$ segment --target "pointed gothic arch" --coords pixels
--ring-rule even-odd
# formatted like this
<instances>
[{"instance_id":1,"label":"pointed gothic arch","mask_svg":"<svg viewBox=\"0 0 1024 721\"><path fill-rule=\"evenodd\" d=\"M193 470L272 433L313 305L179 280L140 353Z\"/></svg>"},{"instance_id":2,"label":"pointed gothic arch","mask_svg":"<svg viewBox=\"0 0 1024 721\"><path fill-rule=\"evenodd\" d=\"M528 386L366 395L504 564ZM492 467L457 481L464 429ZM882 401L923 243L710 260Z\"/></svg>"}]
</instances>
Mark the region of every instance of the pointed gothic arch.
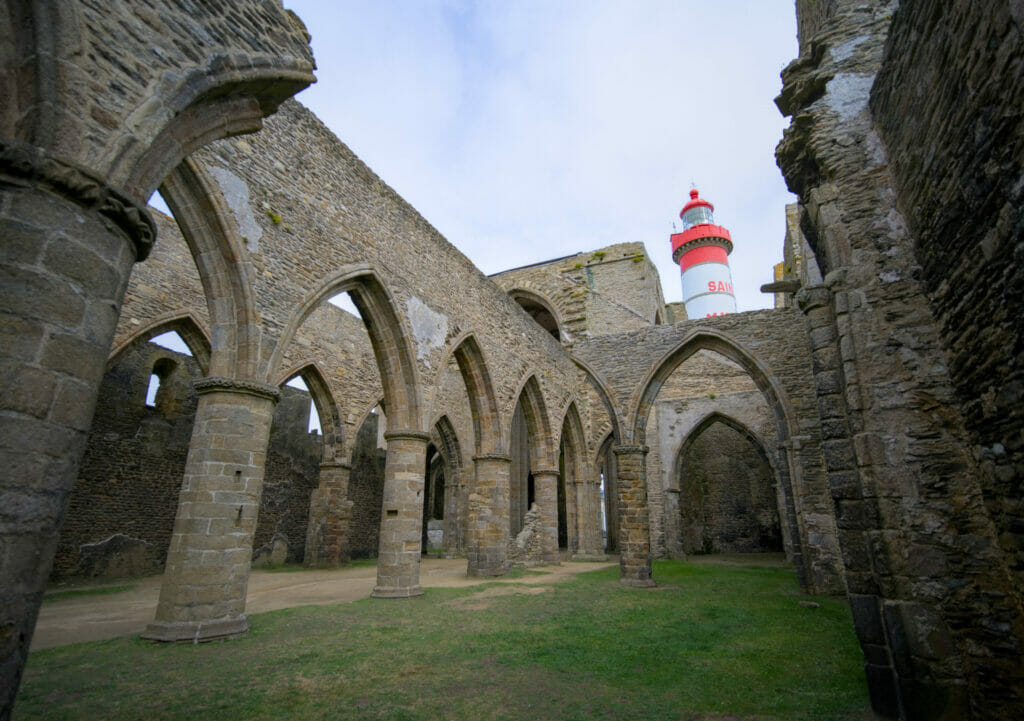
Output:
<instances>
[{"instance_id":1,"label":"pointed gothic arch","mask_svg":"<svg viewBox=\"0 0 1024 721\"><path fill-rule=\"evenodd\" d=\"M160 192L176 220L195 262L204 291L209 312L211 337L216 339L211 350L208 375L240 379L263 380L257 373L261 335L259 319L250 280L254 273L248 253L215 182L197 160L187 159L171 171L160 186Z\"/></svg>"},{"instance_id":2,"label":"pointed gothic arch","mask_svg":"<svg viewBox=\"0 0 1024 721\"><path fill-rule=\"evenodd\" d=\"M453 347L452 354L456 360L467 391L473 424L475 449L478 455L502 453L507 446L502 429L501 417L493 384L486 360L473 333L466 333Z\"/></svg>"},{"instance_id":3,"label":"pointed gothic arch","mask_svg":"<svg viewBox=\"0 0 1024 721\"><path fill-rule=\"evenodd\" d=\"M281 386L295 377L301 377L307 388L320 420L323 443L322 462L334 462L341 459L346 441L337 404L321 369L315 362L298 365L279 375L279 381L274 385Z\"/></svg>"},{"instance_id":4,"label":"pointed gothic arch","mask_svg":"<svg viewBox=\"0 0 1024 721\"><path fill-rule=\"evenodd\" d=\"M136 333L112 350L106 364L106 370L109 371L128 351L137 346L167 332L176 332L186 344L204 374L209 373L210 357L210 340L193 314L186 313L159 317L138 329Z\"/></svg>"},{"instance_id":5,"label":"pointed gothic arch","mask_svg":"<svg viewBox=\"0 0 1024 721\"><path fill-rule=\"evenodd\" d=\"M799 434L796 417L782 384L769 367L734 339L721 331L705 328L694 331L656 362L634 395L631 429L634 443L642 446L646 439L646 425L653 405L662 386L675 369L700 350L708 350L717 353L740 366L753 381L764 397L775 418L778 444L780 448L789 446L792 438ZM812 575L808 559L803 552L805 533L802 520L796 511L792 478L800 472L793 455L788 453L788 462L778 466L779 489L784 497L779 505L784 509L782 526L791 529L791 553L801 586L806 588Z\"/></svg>"},{"instance_id":6,"label":"pointed gothic arch","mask_svg":"<svg viewBox=\"0 0 1024 721\"><path fill-rule=\"evenodd\" d=\"M420 382L409 336L392 296L375 271L367 264L354 264L330 274L303 301L293 312L280 337L268 364L268 374L275 374L284 356L285 350L293 340L298 329L319 304L342 292L348 292L361 315L370 339L382 383L390 428L418 430L422 427Z\"/></svg>"},{"instance_id":7,"label":"pointed gothic arch","mask_svg":"<svg viewBox=\"0 0 1024 721\"><path fill-rule=\"evenodd\" d=\"M559 538L561 547L563 519L565 524L565 547L574 555L588 544L582 542L587 533L593 533L600 523L599 510L592 498L593 475L586 452L586 442L576 400L569 403L563 418L560 436ZM583 549L590 553L596 553L596 549Z\"/></svg>"}]
</instances>

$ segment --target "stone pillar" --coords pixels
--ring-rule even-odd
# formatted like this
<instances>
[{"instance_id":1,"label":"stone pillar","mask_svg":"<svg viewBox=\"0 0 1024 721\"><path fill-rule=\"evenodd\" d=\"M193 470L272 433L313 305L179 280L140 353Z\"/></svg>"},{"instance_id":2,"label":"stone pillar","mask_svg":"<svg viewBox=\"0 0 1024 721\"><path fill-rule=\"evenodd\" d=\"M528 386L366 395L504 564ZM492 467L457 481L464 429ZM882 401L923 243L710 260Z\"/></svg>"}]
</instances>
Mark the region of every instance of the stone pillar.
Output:
<instances>
[{"instance_id":1,"label":"stone pillar","mask_svg":"<svg viewBox=\"0 0 1024 721\"><path fill-rule=\"evenodd\" d=\"M541 521L541 556L537 560L547 563L557 564L560 560L558 541L558 508L557 485L559 481L559 469L539 469L533 471L535 494L535 502L540 513Z\"/></svg>"},{"instance_id":2,"label":"stone pillar","mask_svg":"<svg viewBox=\"0 0 1024 721\"><path fill-rule=\"evenodd\" d=\"M444 504L445 508L444 527L444 548L446 558L453 558L462 550L464 526L463 519L463 486L461 482L462 469L449 463L449 473L445 475Z\"/></svg>"},{"instance_id":3,"label":"stone pillar","mask_svg":"<svg viewBox=\"0 0 1024 721\"><path fill-rule=\"evenodd\" d=\"M147 639L172 642L197 642L243 635L250 626L244 612L253 541L262 492L266 454L274 407L280 392L275 386L212 376L195 383L199 401L155 620L141 636Z\"/></svg>"},{"instance_id":4,"label":"stone pillar","mask_svg":"<svg viewBox=\"0 0 1024 721\"><path fill-rule=\"evenodd\" d=\"M665 495L665 547L667 557L676 560L685 560L687 556L684 550L682 540L680 495L679 480L673 480L674 485L667 488Z\"/></svg>"},{"instance_id":5,"label":"stone pillar","mask_svg":"<svg viewBox=\"0 0 1024 721\"><path fill-rule=\"evenodd\" d=\"M401 598L422 595L423 590L419 582L420 559L422 550L423 512L426 452L429 436L422 432L407 430L390 430L385 433L387 445L379 546L377 584L371 595L378 598Z\"/></svg>"},{"instance_id":6,"label":"stone pillar","mask_svg":"<svg viewBox=\"0 0 1024 721\"><path fill-rule=\"evenodd\" d=\"M43 156L40 150L0 139L0 419L0 719L9 717L32 637L39 606L50 570L69 491L75 482L100 383L132 264L146 256L155 232L147 212L124 195L81 170Z\"/></svg>"},{"instance_id":7,"label":"stone pillar","mask_svg":"<svg viewBox=\"0 0 1024 721\"><path fill-rule=\"evenodd\" d=\"M617 473L616 484L619 526L618 543L620 555L621 583L628 586L649 587L656 585L652 579L651 562L650 533L646 487L646 455L649 449L644 445L612 446L616 459Z\"/></svg>"},{"instance_id":8,"label":"stone pillar","mask_svg":"<svg viewBox=\"0 0 1024 721\"><path fill-rule=\"evenodd\" d=\"M607 557L604 552L601 529L601 511L600 480L596 478L587 478L577 482L578 526L579 548L573 556L573 560L586 561L604 561Z\"/></svg>"},{"instance_id":9,"label":"stone pillar","mask_svg":"<svg viewBox=\"0 0 1024 721\"><path fill-rule=\"evenodd\" d=\"M325 462L320 465L319 483L311 496L304 563L309 566L335 567L349 560L348 540L353 503L348 497L348 487L351 465L347 462Z\"/></svg>"},{"instance_id":10,"label":"stone pillar","mask_svg":"<svg viewBox=\"0 0 1024 721\"><path fill-rule=\"evenodd\" d=\"M468 495L467 503L466 546L468 562L467 574L472 577L487 577L504 575L508 570L507 548L509 535L509 485L511 461L510 456L497 454L475 456L475 487Z\"/></svg>"},{"instance_id":11,"label":"stone pillar","mask_svg":"<svg viewBox=\"0 0 1024 721\"><path fill-rule=\"evenodd\" d=\"M878 507L863 495L844 395L843 373L832 293L823 285L801 288L795 299L805 315L812 347L812 364L823 437L823 449L831 494L836 507L836 522L844 563L848 595L857 633L865 656L865 668L873 707L885 717L900 716L899 681L886 635L882 611L883 605L873 570L873 557L878 546L870 536L871 529L863 521L878 519Z\"/></svg>"}]
</instances>

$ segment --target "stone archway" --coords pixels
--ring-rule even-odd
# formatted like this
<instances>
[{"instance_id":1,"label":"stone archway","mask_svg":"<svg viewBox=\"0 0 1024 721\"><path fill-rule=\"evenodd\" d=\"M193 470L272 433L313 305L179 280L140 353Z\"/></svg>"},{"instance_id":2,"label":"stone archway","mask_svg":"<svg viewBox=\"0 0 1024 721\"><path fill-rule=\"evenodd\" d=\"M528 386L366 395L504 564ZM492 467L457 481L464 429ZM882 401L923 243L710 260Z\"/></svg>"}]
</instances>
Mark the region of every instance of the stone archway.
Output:
<instances>
[{"instance_id":1,"label":"stone archway","mask_svg":"<svg viewBox=\"0 0 1024 721\"><path fill-rule=\"evenodd\" d=\"M759 438L744 425L723 414L712 413L695 426L684 440L676 456L672 475L678 485L679 546L685 554L783 551L782 532L774 469Z\"/></svg>"},{"instance_id":2,"label":"stone archway","mask_svg":"<svg viewBox=\"0 0 1024 721\"><path fill-rule=\"evenodd\" d=\"M539 325L557 341L562 341L562 325L558 313L553 304L537 294L521 288L514 288L508 292L510 297Z\"/></svg>"},{"instance_id":3,"label":"stone archway","mask_svg":"<svg viewBox=\"0 0 1024 721\"><path fill-rule=\"evenodd\" d=\"M641 582L645 582L650 573L650 541L648 531L645 455L646 425L657 394L671 373L688 358L700 350L710 350L735 363L746 372L763 395L774 416L778 446L787 450L787 461L777 468L785 526L791 529L792 558L802 587L810 588L815 575L809 565L809 559L804 556L805 534L801 520L796 511L793 493L793 473L799 474L800 468L789 451L793 437L799 435L794 414L781 383L764 363L723 332L702 329L685 338L657 362L635 392L632 417L632 436L636 445L619 454L620 531L632 528L630 540L623 531L620 541L628 545L623 550L630 560L622 566ZM626 466L624 479L623 460Z\"/></svg>"}]
</instances>

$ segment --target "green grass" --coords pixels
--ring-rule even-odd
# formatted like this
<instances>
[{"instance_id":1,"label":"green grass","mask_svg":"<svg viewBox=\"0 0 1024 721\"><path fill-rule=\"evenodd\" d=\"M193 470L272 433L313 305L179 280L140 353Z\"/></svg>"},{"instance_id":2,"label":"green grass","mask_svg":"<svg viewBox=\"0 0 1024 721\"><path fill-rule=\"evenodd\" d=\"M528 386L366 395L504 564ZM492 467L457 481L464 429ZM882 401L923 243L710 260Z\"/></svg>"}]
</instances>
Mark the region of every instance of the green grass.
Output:
<instances>
[{"instance_id":1,"label":"green grass","mask_svg":"<svg viewBox=\"0 0 1024 721\"><path fill-rule=\"evenodd\" d=\"M508 594L471 599L483 588L429 589L424 597L400 600L367 600L348 605L304 607L251 616L252 632L237 641L190 646L152 645L131 637L31 653L13 719L427 719L544 719L859 720L871 718L859 651L847 606L842 600L816 598L820 608L803 608L792 569L656 562L657 589L633 589L618 584L618 568L584 574L535 594L513 593L535 589L513 581L499 587Z\"/></svg>"},{"instance_id":2,"label":"green grass","mask_svg":"<svg viewBox=\"0 0 1024 721\"><path fill-rule=\"evenodd\" d=\"M105 595L119 593L133 588L134 584L119 585L51 591L46 593L43 598L44 603L51 602L55 602L82 597Z\"/></svg>"}]
</instances>

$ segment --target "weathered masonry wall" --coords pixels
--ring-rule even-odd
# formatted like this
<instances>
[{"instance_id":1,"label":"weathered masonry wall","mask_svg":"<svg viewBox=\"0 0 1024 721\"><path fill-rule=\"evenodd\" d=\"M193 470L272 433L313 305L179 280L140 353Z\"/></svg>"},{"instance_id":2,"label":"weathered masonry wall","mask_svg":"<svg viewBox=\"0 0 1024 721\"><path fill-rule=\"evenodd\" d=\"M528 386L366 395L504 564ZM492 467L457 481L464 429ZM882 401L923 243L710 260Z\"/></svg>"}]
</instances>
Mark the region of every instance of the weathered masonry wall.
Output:
<instances>
[{"instance_id":1,"label":"weathered masonry wall","mask_svg":"<svg viewBox=\"0 0 1024 721\"><path fill-rule=\"evenodd\" d=\"M257 525L253 542L254 563L300 563L304 560L311 491L317 486L323 441L319 434L308 432L310 409L310 394L304 390L283 386L281 390L282 396L275 407L267 452L266 472Z\"/></svg>"},{"instance_id":2,"label":"weathered masonry wall","mask_svg":"<svg viewBox=\"0 0 1024 721\"><path fill-rule=\"evenodd\" d=\"M723 423L714 423L700 434L687 449L680 460L680 514L682 518L682 552L687 553L711 553L781 551L783 547L779 514L770 467L745 436Z\"/></svg>"},{"instance_id":3,"label":"weathered masonry wall","mask_svg":"<svg viewBox=\"0 0 1024 721\"><path fill-rule=\"evenodd\" d=\"M778 162L802 206L802 227L824 274L822 285L804 287L795 298L806 314L812 344L819 410L849 592L875 709L885 717L1013 719L1024 713L1024 609L1017 567L1020 460L1020 285L1021 15L1012 3L883 2L870 4L835 1L798 3L802 55L783 72L785 86L777 104L794 119L777 151Z\"/></svg>"},{"instance_id":4,"label":"weathered masonry wall","mask_svg":"<svg viewBox=\"0 0 1024 721\"><path fill-rule=\"evenodd\" d=\"M70 498L54 562L53 577L80 576L111 577L141 575L161 570L166 556L194 420L197 398L191 382L202 375L194 358L143 341L126 351L105 374L78 478ZM173 363L173 369L163 383L154 408L144 404L153 367L160 361ZM103 544L114 536L124 537Z\"/></svg>"},{"instance_id":5,"label":"weathered masonry wall","mask_svg":"<svg viewBox=\"0 0 1024 721\"><path fill-rule=\"evenodd\" d=\"M1024 81L1024 13L1018 3L979 2L968 5L919 3L906 6L894 17L883 65L872 91L872 111L888 150L898 204L914 237L913 254L921 275L979 470L983 496L1019 589L1024 585L1024 410L1024 185ZM930 38L928 45L916 41L919 35Z\"/></svg>"},{"instance_id":6,"label":"weathered masonry wall","mask_svg":"<svg viewBox=\"0 0 1024 721\"><path fill-rule=\"evenodd\" d=\"M203 377L196 359L150 343L136 342L114 359L103 381L78 480L71 495L54 562L53 577L124 577L150 574L163 569L170 538L196 412L197 396L192 384ZM281 549L273 562L302 562L310 493L317 480L322 442L319 436L307 433L310 397L305 391L286 387L275 410L268 452L265 484L254 542L254 556L269 563L275 539ZM170 363L153 406L144 403L151 373Z\"/></svg>"},{"instance_id":7,"label":"weathered masonry wall","mask_svg":"<svg viewBox=\"0 0 1024 721\"><path fill-rule=\"evenodd\" d=\"M376 557L378 551L381 513L383 496L385 459L386 450L378 448L378 415L369 414L357 434L352 453L352 467L349 484L349 498L353 503L353 515L349 539L349 552L353 558Z\"/></svg>"}]
</instances>

